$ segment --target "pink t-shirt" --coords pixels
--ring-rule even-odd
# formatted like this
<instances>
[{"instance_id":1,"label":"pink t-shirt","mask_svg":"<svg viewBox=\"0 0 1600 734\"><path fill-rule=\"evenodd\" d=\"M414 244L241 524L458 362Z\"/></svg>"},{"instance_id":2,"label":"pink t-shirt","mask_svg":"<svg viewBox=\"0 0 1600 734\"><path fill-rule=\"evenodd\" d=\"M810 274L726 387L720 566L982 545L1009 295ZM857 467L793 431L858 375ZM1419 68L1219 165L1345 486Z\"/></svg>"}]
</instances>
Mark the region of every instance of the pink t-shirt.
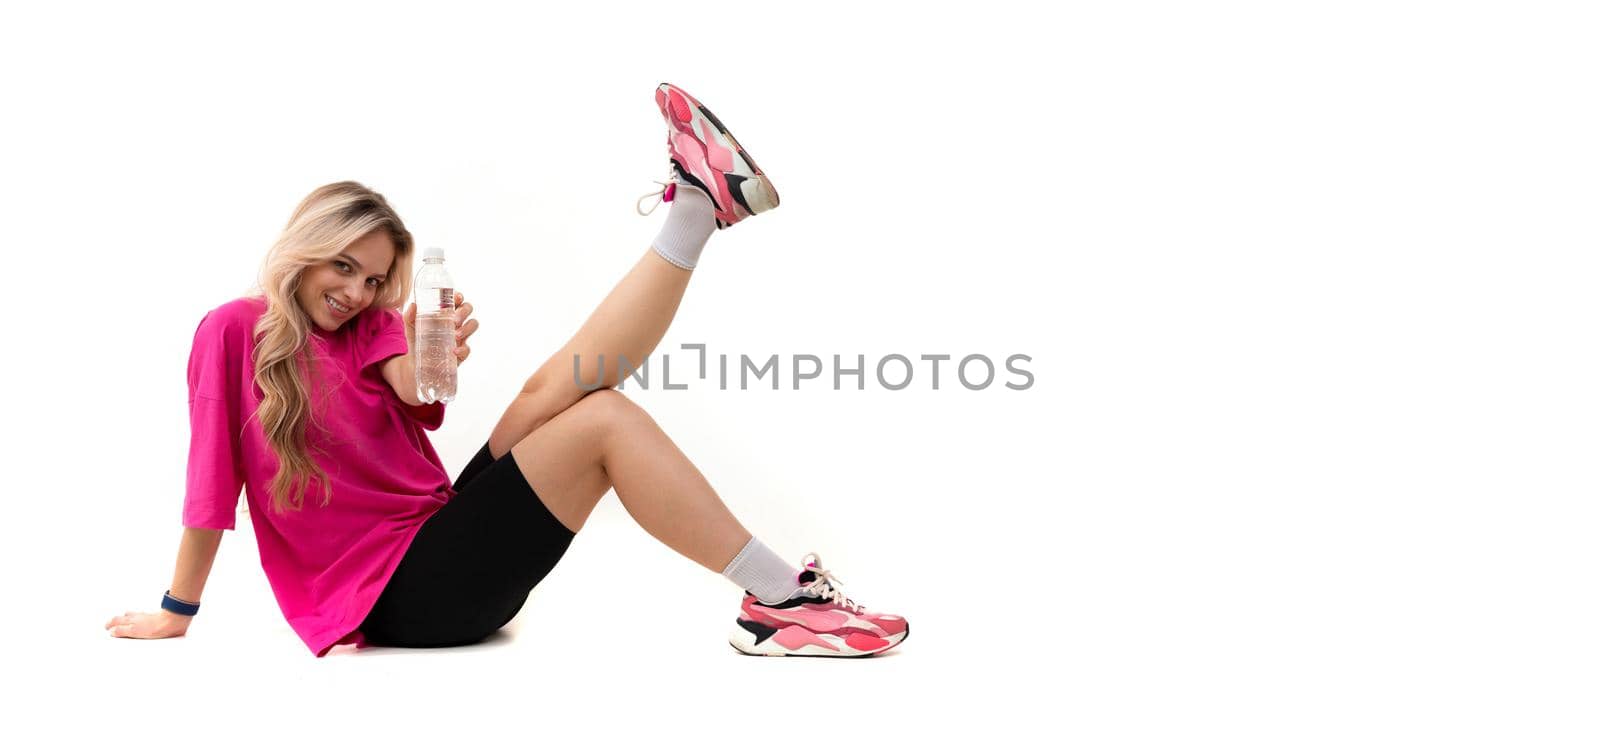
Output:
<instances>
[{"instance_id":1,"label":"pink t-shirt","mask_svg":"<svg viewBox=\"0 0 1600 734\"><path fill-rule=\"evenodd\" d=\"M300 510L272 514L267 489L278 467L255 412L264 393L254 384L253 326L266 309L265 296L238 298L207 313L196 330L188 368L191 439L183 517L184 527L233 530L241 484L245 492L263 569L289 625L319 658L336 644L367 644L357 628L374 604L423 522L455 494L448 474L425 433L442 425L444 404L407 406L382 378L379 364L408 350L399 312L369 307L333 333L313 327L308 346L317 361L318 383L307 386L313 405L310 413L328 429L327 436L308 420L307 441L311 456L329 476L332 497L325 507L320 481L307 492Z\"/></svg>"}]
</instances>

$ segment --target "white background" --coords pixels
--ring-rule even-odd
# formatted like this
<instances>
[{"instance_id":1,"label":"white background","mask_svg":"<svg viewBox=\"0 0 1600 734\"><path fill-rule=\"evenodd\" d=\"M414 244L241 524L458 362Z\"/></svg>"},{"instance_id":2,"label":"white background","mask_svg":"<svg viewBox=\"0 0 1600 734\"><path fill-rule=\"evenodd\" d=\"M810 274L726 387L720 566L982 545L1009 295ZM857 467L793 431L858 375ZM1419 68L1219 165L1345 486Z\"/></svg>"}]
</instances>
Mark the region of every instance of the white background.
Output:
<instances>
[{"instance_id":1,"label":"white background","mask_svg":"<svg viewBox=\"0 0 1600 734\"><path fill-rule=\"evenodd\" d=\"M647 3L531 7L386 5L10 5L0 18L0 221L14 316L3 367L10 405L2 653L14 678L4 716L54 730L68 725L323 730L370 722L376 730L792 730L916 723L1087 731L1594 731L1597 639L1596 544L1596 24L1573 3L1126 3L1059 6ZM178 537L187 439L184 370L193 329L205 311L241 294L295 203L320 183L354 178L388 195L423 245L440 245L483 325L437 447L454 474L482 443L516 387L576 326L644 249L663 218L638 219L632 201L667 169L653 89L663 79L685 86L723 119L773 178L784 206L714 237L664 347L704 341L715 354L1031 354L1033 389L968 391L950 381L886 390L633 391L751 529L788 559L817 551L859 601L913 619L917 633L892 655L861 661L746 658L726 646L738 590L649 538L610 496L508 632L477 648L311 656L280 617L245 523L227 537L188 638L152 642L109 639L102 622L125 609L152 610L170 578Z\"/></svg>"}]
</instances>

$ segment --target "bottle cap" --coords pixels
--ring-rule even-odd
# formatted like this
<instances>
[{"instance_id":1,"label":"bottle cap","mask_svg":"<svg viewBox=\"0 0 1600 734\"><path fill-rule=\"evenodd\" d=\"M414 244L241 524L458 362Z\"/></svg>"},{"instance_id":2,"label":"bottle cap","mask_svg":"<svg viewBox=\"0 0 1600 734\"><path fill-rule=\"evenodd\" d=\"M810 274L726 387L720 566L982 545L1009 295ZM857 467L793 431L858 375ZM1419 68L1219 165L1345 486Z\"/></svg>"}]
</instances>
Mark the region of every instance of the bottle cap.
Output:
<instances>
[{"instance_id":1,"label":"bottle cap","mask_svg":"<svg viewBox=\"0 0 1600 734\"><path fill-rule=\"evenodd\" d=\"M423 259L444 259L445 256L443 248L437 247L426 247L423 252Z\"/></svg>"}]
</instances>

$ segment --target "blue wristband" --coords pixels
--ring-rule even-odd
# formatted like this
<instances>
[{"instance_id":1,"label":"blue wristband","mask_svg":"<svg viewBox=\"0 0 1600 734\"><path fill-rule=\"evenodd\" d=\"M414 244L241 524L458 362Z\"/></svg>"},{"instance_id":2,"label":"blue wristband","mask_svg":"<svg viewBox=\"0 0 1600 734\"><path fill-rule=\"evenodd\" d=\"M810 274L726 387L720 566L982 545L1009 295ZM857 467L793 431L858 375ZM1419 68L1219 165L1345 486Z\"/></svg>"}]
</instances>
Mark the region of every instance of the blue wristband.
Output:
<instances>
[{"instance_id":1,"label":"blue wristband","mask_svg":"<svg viewBox=\"0 0 1600 734\"><path fill-rule=\"evenodd\" d=\"M190 603L179 600L172 596L169 589L164 595L161 604L161 609L185 616L195 616L199 610L200 606L198 603Z\"/></svg>"}]
</instances>

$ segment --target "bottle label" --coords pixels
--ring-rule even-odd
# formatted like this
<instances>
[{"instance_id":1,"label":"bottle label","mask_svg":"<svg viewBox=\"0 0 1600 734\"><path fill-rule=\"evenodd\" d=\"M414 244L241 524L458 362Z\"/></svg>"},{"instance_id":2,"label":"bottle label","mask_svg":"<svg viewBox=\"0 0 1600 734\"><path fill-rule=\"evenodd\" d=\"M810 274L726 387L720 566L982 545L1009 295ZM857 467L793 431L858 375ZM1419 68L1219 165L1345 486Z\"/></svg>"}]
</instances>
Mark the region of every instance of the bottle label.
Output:
<instances>
[{"instance_id":1,"label":"bottle label","mask_svg":"<svg viewBox=\"0 0 1600 734\"><path fill-rule=\"evenodd\" d=\"M446 288L425 288L417 290L417 311L419 316L451 311L454 309L454 288L444 287Z\"/></svg>"}]
</instances>

